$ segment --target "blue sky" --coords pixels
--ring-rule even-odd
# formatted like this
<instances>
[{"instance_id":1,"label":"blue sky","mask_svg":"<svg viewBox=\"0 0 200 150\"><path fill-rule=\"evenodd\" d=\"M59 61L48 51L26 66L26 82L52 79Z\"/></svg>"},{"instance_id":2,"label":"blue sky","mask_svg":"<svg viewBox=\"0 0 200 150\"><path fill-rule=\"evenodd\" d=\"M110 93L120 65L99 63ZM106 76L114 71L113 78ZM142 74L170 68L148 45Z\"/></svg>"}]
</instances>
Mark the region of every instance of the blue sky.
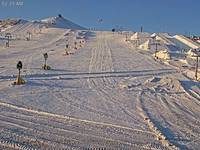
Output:
<instances>
[{"instance_id":1,"label":"blue sky","mask_svg":"<svg viewBox=\"0 0 200 150\"><path fill-rule=\"evenodd\" d=\"M200 0L0 0L0 19L11 18L21 18L30 20L35 19L40 19L51 16L56 16L60 13L66 18L76 23L88 28L93 27L100 29L104 29L109 30L113 28L120 27L131 30L135 31L139 31L141 26L143 26L145 31L154 32L154 31L159 32L182 33L187 35L192 34L200 34L200 16L199 14ZM17 2L24 2L20 7L16 5ZM97 22L101 17L103 21L101 24ZM4 5L7 1L7 6Z\"/></svg>"}]
</instances>

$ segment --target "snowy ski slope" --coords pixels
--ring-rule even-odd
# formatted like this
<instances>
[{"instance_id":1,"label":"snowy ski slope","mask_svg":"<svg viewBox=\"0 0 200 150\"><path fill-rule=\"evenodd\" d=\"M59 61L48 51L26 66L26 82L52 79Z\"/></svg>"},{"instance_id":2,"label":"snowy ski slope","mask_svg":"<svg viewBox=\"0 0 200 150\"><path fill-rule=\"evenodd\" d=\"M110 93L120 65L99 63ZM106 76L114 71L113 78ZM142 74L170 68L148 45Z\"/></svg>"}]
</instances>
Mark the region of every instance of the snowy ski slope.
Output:
<instances>
[{"instance_id":1,"label":"snowy ski slope","mask_svg":"<svg viewBox=\"0 0 200 150\"><path fill-rule=\"evenodd\" d=\"M199 82L192 81L187 78L175 67L165 64L160 61L155 61L153 57L133 47L125 41L125 35L103 31L98 31L73 30L62 28L49 28L41 28L40 32L32 32L31 40L27 42L24 38L11 40L9 48L5 48L4 42L0 43L0 149L37 149L41 150L52 149L94 149L94 148L114 150L163 149L198 149L200 145L200 86ZM40 28L40 23L26 23L22 25L18 25L8 29L13 34L22 36L28 31ZM18 60L23 62L22 76L26 80L26 84L17 86L11 84L16 78L17 71L15 67ZM49 57L47 62L53 69L46 71L41 69L44 62L43 57L43 52L48 52ZM66 43L70 45L71 55L64 55ZM78 44L78 50L73 48L74 42L80 42L81 40L85 42Z\"/></svg>"}]
</instances>

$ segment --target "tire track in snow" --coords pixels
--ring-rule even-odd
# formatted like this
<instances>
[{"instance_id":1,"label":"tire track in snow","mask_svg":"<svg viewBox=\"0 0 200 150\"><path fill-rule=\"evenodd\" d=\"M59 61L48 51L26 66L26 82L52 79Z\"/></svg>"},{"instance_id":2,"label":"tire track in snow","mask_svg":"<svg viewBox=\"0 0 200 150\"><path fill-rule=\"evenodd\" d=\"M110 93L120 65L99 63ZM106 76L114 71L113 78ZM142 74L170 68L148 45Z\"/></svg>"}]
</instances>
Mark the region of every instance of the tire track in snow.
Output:
<instances>
[{"instance_id":1,"label":"tire track in snow","mask_svg":"<svg viewBox=\"0 0 200 150\"><path fill-rule=\"evenodd\" d=\"M55 116L58 120L58 118L62 120L71 121L69 120L90 125L91 124L95 126L98 125L99 127L103 126L107 127L116 128L124 130L128 130L132 132L132 131L137 133L138 131L140 135L142 133L143 133L147 134L144 132L139 130L131 129L133 128L124 127L116 125L107 124L103 123L98 123L93 121L83 120L73 118L60 115L57 115L45 112L38 111L24 108L10 104L2 103L1 101L0 105L7 108L8 109L13 109L19 111L18 113L22 111L22 112L26 112L26 116L28 112L29 113L34 116L37 114L38 117L43 116L47 117L49 120L52 116L53 117L52 120ZM28 123L27 125L32 127L36 125L30 125L34 123L36 123L40 128L28 129L36 133L40 132L42 134L49 133L43 130L41 130L39 129L43 126L46 127L48 128L45 128L49 130L51 126L51 133L54 129L56 134L58 129L59 130L63 132L71 132L75 134L80 134L76 132L65 130L65 128L59 128L58 124L54 126L51 122L51 124L43 124L42 122L38 122L38 123L33 120L30 122L28 120L25 122L24 122L25 120L21 118L17 118L10 116L12 118L7 119L3 119L5 121L8 123L8 120L10 120L12 125L17 126L18 122L17 124L16 121L20 121L20 128L26 124L27 123ZM96 138L100 140L100 139L104 141L108 141L120 144L120 143L126 145L137 147L142 147L144 146L140 145L119 140L93 135L86 133L80 133L82 135L87 136L91 138ZM7 116L4 116L0 115L0 120L2 120L2 117L4 118ZM13 120L18 119L15 121ZM25 130L27 128L26 126ZM146 146L147 147L145 144L144 147ZM44 127L43 129L45 129ZM11 121L12 120L14 121ZM56 135L57 137L57 134Z\"/></svg>"},{"instance_id":2,"label":"tire track in snow","mask_svg":"<svg viewBox=\"0 0 200 150\"><path fill-rule=\"evenodd\" d=\"M0 102L0 106L6 107L10 109L15 109L15 110L27 112L33 114L37 114L42 116L53 117L53 118L55 117L60 119L69 120L85 123L86 123L103 126L119 128L128 130L132 131L148 133L153 134L153 133L140 130L118 125L106 123L93 121L81 119L71 117L62 115L56 114L51 113L37 110L29 109L22 107L11 104L6 103L4 102Z\"/></svg>"},{"instance_id":3,"label":"tire track in snow","mask_svg":"<svg viewBox=\"0 0 200 150\"><path fill-rule=\"evenodd\" d=\"M175 150L180 149L171 143L170 142L166 137L157 127L154 123L155 122L152 122L151 118L148 113L147 111L147 107L146 109L142 101L142 97L144 93L144 92L142 89L141 92L139 92L137 100L137 105L138 113L144 120L147 125L151 131L153 131L157 136L157 138L160 142L161 140L162 145L169 148L170 149Z\"/></svg>"},{"instance_id":4,"label":"tire track in snow","mask_svg":"<svg viewBox=\"0 0 200 150\"><path fill-rule=\"evenodd\" d=\"M117 102L117 99L122 96L119 95L114 98L108 95L110 94L106 92L104 92L110 90L109 85L113 84L114 79L113 81L112 77L110 80L104 77L103 77L99 79L91 79L87 80L89 81L90 88L91 86L101 98L106 101L112 101L116 106L116 104L120 107L121 107L125 114L132 117L128 111L129 110L124 109L123 106L121 106L120 102ZM92 55L89 68L89 73L94 72L94 70L90 69L93 68L90 66L97 64L95 68L96 69L95 71L102 72L103 71L112 72L114 71L112 63L112 57L111 50L105 42L104 40L104 46L103 48L101 44L99 47L99 50L98 50L100 54L99 55L100 59L93 59L95 54L93 52ZM155 148L155 145L151 147L151 148ZM123 96L122 100L124 98ZM100 41L99 39L98 42ZM104 52L106 51L107 53ZM118 98L116 97L118 96Z\"/></svg>"}]
</instances>

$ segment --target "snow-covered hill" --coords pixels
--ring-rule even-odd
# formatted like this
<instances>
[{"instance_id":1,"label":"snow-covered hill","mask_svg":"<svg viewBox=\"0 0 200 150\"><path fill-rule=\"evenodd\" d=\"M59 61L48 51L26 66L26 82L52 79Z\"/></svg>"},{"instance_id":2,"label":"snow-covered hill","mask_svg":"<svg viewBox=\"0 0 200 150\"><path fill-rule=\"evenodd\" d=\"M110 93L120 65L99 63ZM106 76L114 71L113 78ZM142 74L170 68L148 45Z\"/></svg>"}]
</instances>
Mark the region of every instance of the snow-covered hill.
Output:
<instances>
[{"instance_id":1,"label":"snow-covered hill","mask_svg":"<svg viewBox=\"0 0 200 150\"><path fill-rule=\"evenodd\" d=\"M62 149L70 149L81 150L85 149L122 150L142 150L155 149L160 150L199 149L200 143L199 136L200 138L200 82L194 81L187 77L194 77L194 66L196 61L185 58L185 52L179 53L167 60L160 58L161 54L159 52L165 50L166 46L176 44L169 35L163 34L157 38L158 43L156 56L160 59L155 58L156 47L154 39L151 38L149 33L137 33L132 40L125 40L127 35L125 32L119 33L101 31L73 30L83 28L59 16L37 21L31 21L21 20L4 31L0 37L0 149L6 150L33 149L41 150ZM18 72L16 65L19 60L23 63L21 74L26 83L22 85L13 85L16 79ZM51 70L43 70L45 61L43 55L44 53L48 53L47 65L51 66ZM6 47L7 40L4 36L5 32L9 32L13 35L9 42L9 47ZM170 55L174 54L170 48Z\"/></svg>"},{"instance_id":2,"label":"snow-covered hill","mask_svg":"<svg viewBox=\"0 0 200 150\"><path fill-rule=\"evenodd\" d=\"M63 28L76 29L83 30L87 28L85 28L80 26L64 18L60 15L59 15L55 17L51 17L41 20L41 22L46 24L50 27Z\"/></svg>"},{"instance_id":3,"label":"snow-covered hill","mask_svg":"<svg viewBox=\"0 0 200 150\"><path fill-rule=\"evenodd\" d=\"M29 21L21 19L13 19L1 20L0 23L0 31L3 32L9 32L13 33L17 32L18 33L22 31L26 31L25 32L33 30L40 29L44 27L49 28L57 28L68 29L81 30L85 30L87 29L79 25L74 23L71 21L66 19L60 15L59 15L55 17L51 17L41 20L35 20Z\"/></svg>"}]
</instances>

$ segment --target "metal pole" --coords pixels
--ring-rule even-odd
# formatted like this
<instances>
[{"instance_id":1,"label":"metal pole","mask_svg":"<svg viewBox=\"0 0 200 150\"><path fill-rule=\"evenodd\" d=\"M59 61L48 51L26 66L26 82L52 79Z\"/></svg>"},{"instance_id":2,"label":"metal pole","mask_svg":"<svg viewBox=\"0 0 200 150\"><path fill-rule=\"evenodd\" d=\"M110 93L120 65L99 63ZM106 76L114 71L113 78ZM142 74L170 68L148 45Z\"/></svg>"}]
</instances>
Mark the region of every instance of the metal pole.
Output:
<instances>
[{"instance_id":1,"label":"metal pole","mask_svg":"<svg viewBox=\"0 0 200 150\"><path fill-rule=\"evenodd\" d=\"M157 56L157 49L158 43L156 41L156 48L155 55L155 59Z\"/></svg>"},{"instance_id":2,"label":"metal pole","mask_svg":"<svg viewBox=\"0 0 200 150\"><path fill-rule=\"evenodd\" d=\"M21 72L19 68L19 72L18 77L20 80L20 76Z\"/></svg>"},{"instance_id":3,"label":"metal pole","mask_svg":"<svg viewBox=\"0 0 200 150\"><path fill-rule=\"evenodd\" d=\"M136 44L137 48L140 44L140 42L138 37L137 36Z\"/></svg>"},{"instance_id":4,"label":"metal pole","mask_svg":"<svg viewBox=\"0 0 200 150\"><path fill-rule=\"evenodd\" d=\"M44 65L46 68L46 57L45 60L45 65Z\"/></svg>"},{"instance_id":5,"label":"metal pole","mask_svg":"<svg viewBox=\"0 0 200 150\"><path fill-rule=\"evenodd\" d=\"M195 76L196 80L198 80L198 55L196 59L196 63Z\"/></svg>"},{"instance_id":6,"label":"metal pole","mask_svg":"<svg viewBox=\"0 0 200 150\"><path fill-rule=\"evenodd\" d=\"M9 46L9 35L8 37L8 48Z\"/></svg>"}]
</instances>

